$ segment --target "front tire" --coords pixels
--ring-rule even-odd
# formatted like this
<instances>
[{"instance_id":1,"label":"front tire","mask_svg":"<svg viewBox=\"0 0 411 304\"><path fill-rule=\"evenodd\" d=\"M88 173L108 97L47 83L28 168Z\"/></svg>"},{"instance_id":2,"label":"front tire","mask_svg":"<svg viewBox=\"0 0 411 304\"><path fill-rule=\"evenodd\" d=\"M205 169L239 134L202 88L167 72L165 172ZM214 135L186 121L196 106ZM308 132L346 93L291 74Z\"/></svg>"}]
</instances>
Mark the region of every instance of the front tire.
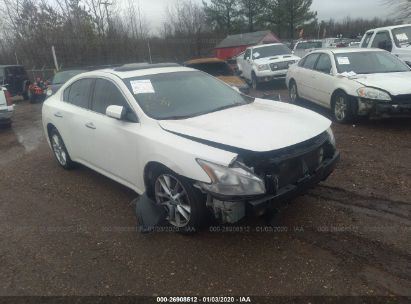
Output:
<instances>
[{"instance_id":1,"label":"front tire","mask_svg":"<svg viewBox=\"0 0 411 304\"><path fill-rule=\"evenodd\" d=\"M289 91L290 103L294 104L298 103L299 99L298 90L296 83L293 79L292 81L291 79L289 87Z\"/></svg>"},{"instance_id":2,"label":"front tire","mask_svg":"<svg viewBox=\"0 0 411 304\"><path fill-rule=\"evenodd\" d=\"M61 136L59 133L56 129L52 129L50 132L50 141L54 155L56 159L60 166L67 170L71 169L75 167L75 164L71 159Z\"/></svg>"},{"instance_id":3,"label":"front tire","mask_svg":"<svg viewBox=\"0 0 411 304\"><path fill-rule=\"evenodd\" d=\"M166 210L167 214L166 220L179 232L184 233L193 233L198 231L204 224L208 217L208 212L206 206L206 198L198 189L194 188L191 182L186 178L178 175L165 167L155 168L151 179L152 183L153 195L156 203L163 206Z\"/></svg>"},{"instance_id":4,"label":"front tire","mask_svg":"<svg viewBox=\"0 0 411 304\"><path fill-rule=\"evenodd\" d=\"M252 87L254 90L258 90L260 88L260 84L259 84L257 76L256 77L255 73L252 73L251 82Z\"/></svg>"},{"instance_id":5,"label":"front tire","mask_svg":"<svg viewBox=\"0 0 411 304\"><path fill-rule=\"evenodd\" d=\"M342 92L337 92L334 97L333 99L332 106L332 113L335 121L339 123L348 123L352 121L353 117L352 118L351 106L348 95L346 93Z\"/></svg>"}]
</instances>

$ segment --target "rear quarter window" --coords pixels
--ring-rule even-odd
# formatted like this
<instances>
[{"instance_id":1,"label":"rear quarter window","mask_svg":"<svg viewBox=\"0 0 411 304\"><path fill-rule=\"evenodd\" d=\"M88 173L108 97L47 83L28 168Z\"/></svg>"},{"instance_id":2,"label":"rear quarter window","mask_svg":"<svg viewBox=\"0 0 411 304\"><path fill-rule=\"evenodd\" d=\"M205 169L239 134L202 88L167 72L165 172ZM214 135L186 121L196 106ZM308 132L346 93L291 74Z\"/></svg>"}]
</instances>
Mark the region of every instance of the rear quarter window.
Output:
<instances>
[{"instance_id":1,"label":"rear quarter window","mask_svg":"<svg viewBox=\"0 0 411 304\"><path fill-rule=\"evenodd\" d=\"M70 87L65 90L63 96L64 97L66 102L70 103L77 106L88 109L89 107L90 96L93 83L93 79L89 78L85 78L87 79L81 79L77 81L70 85Z\"/></svg>"}]
</instances>

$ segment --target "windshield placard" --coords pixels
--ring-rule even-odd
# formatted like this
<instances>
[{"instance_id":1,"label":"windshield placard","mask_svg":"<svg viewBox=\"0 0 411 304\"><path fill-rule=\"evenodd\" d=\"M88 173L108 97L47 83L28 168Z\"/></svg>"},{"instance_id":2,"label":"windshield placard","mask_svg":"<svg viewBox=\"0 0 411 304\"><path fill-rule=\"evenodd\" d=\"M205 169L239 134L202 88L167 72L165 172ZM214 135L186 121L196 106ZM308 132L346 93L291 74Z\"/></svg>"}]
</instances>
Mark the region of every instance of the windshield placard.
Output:
<instances>
[{"instance_id":1,"label":"windshield placard","mask_svg":"<svg viewBox=\"0 0 411 304\"><path fill-rule=\"evenodd\" d=\"M398 33L400 34L396 34L396 37L399 42L407 42L409 40L407 34L405 33Z\"/></svg>"},{"instance_id":2,"label":"windshield placard","mask_svg":"<svg viewBox=\"0 0 411 304\"><path fill-rule=\"evenodd\" d=\"M132 87L133 94L137 95L138 94L150 94L155 93L154 87L153 86L151 82L151 80L147 79L145 80L134 80L130 81L131 89Z\"/></svg>"},{"instance_id":3,"label":"windshield placard","mask_svg":"<svg viewBox=\"0 0 411 304\"><path fill-rule=\"evenodd\" d=\"M337 57L338 64L341 65L350 65L350 61L348 57Z\"/></svg>"}]
</instances>

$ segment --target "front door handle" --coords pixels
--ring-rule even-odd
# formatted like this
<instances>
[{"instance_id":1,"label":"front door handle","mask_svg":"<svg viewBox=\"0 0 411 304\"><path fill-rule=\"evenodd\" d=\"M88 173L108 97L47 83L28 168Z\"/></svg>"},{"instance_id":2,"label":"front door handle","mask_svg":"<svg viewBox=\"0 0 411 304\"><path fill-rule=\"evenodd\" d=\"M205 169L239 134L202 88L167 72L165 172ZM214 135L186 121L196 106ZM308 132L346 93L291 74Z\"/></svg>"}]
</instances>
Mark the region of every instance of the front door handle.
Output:
<instances>
[{"instance_id":1,"label":"front door handle","mask_svg":"<svg viewBox=\"0 0 411 304\"><path fill-rule=\"evenodd\" d=\"M54 115L54 116L59 118L63 118L63 116L60 112L56 112Z\"/></svg>"},{"instance_id":2,"label":"front door handle","mask_svg":"<svg viewBox=\"0 0 411 304\"><path fill-rule=\"evenodd\" d=\"M96 128L92 122L88 122L90 123L86 123L85 126L90 129L94 129L92 130L96 129Z\"/></svg>"}]
</instances>

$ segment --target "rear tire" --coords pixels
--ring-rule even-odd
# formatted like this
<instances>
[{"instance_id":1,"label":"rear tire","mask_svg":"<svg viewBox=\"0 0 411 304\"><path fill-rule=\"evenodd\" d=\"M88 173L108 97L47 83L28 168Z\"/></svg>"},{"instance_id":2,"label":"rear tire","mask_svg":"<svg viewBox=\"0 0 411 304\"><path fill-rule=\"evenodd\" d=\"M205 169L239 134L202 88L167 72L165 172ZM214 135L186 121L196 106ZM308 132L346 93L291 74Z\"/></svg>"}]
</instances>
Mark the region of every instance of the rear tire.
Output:
<instances>
[{"instance_id":1,"label":"rear tire","mask_svg":"<svg viewBox=\"0 0 411 304\"><path fill-rule=\"evenodd\" d=\"M60 166L67 170L73 169L75 166L75 164L71 159L65 145L63 140L57 129L53 128L50 132L49 136L51 145L52 147L53 153L56 159Z\"/></svg>"},{"instance_id":2,"label":"rear tire","mask_svg":"<svg viewBox=\"0 0 411 304\"><path fill-rule=\"evenodd\" d=\"M351 105L349 98L347 94L341 91L335 94L332 103L332 112L334 119L336 122L344 124L349 123L353 120Z\"/></svg>"},{"instance_id":3,"label":"rear tire","mask_svg":"<svg viewBox=\"0 0 411 304\"><path fill-rule=\"evenodd\" d=\"M177 174L165 167L158 167L153 170L151 177L151 189L153 190L152 197L157 204L163 205L167 213L167 220L173 228L175 228L178 233L188 234L198 232L200 228L204 226L208 219L208 211L206 205L206 197L197 189L193 186L190 180Z\"/></svg>"}]
</instances>

